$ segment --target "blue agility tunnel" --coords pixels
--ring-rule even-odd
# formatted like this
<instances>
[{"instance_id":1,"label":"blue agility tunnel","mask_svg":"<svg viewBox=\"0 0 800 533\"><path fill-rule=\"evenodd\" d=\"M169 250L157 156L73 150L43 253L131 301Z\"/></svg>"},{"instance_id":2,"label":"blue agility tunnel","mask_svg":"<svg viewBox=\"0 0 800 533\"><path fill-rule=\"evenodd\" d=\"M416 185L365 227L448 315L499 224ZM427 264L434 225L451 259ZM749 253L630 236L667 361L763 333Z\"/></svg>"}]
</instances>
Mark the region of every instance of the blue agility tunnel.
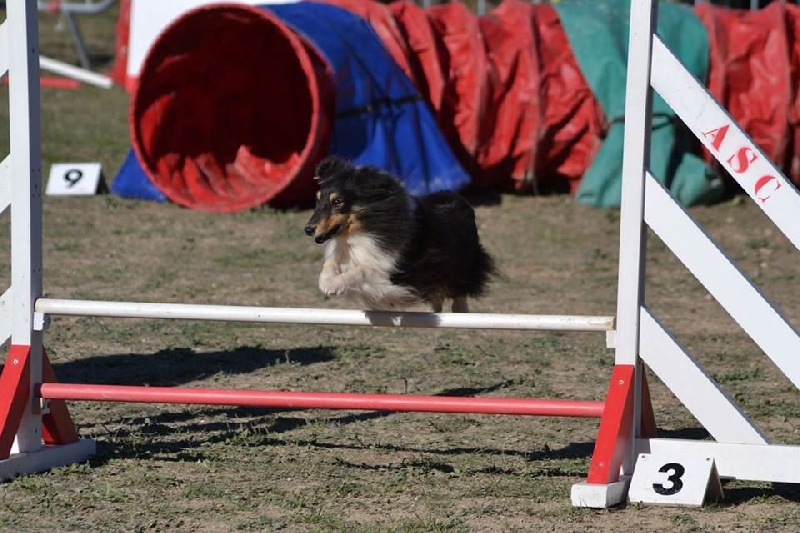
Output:
<instances>
[{"instance_id":1,"label":"blue agility tunnel","mask_svg":"<svg viewBox=\"0 0 800 533\"><path fill-rule=\"evenodd\" d=\"M124 165L111 190L125 197L147 197L143 175L162 195L183 206L210 211L229 212L269 204L277 207L310 204L314 196L313 170L325 154L341 155L357 164L378 166L398 176L414 194L466 187L470 180L442 135L431 112L407 76L393 60L370 25L364 19L332 5L304 2L256 7L224 4L202 7L185 14L167 27L153 44L144 63L132 98L130 122L132 144L140 170L133 164Z\"/></svg>"}]
</instances>

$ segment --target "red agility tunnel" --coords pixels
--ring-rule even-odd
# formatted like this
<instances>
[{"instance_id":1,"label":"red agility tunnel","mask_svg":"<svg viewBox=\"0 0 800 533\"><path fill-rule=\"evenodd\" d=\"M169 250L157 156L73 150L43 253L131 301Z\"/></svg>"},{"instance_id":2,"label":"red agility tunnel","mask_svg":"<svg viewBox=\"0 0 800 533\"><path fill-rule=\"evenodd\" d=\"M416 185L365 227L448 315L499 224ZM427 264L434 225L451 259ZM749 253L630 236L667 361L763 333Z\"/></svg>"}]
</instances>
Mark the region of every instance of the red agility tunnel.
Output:
<instances>
[{"instance_id":1,"label":"red agility tunnel","mask_svg":"<svg viewBox=\"0 0 800 533\"><path fill-rule=\"evenodd\" d=\"M245 6L216 6L192 10L173 22L153 44L143 65L132 101L130 122L133 147L144 170L156 186L171 200L183 206L217 212L231 212L266 204L291 204L313 197L313 170L327 147L333 103L332 81L325 63L313 47L289 29L269 11Z\"/></svg>"}]
</instances>

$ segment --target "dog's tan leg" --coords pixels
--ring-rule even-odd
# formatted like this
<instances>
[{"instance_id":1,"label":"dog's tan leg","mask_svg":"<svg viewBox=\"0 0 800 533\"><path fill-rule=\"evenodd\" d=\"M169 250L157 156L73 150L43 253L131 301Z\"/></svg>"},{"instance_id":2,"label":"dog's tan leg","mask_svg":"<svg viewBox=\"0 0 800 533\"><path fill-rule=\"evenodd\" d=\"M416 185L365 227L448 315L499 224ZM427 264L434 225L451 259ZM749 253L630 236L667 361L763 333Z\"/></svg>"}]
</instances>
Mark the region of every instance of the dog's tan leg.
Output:
<instances>
[{"instance_id":1,"label":"dog's tan leg","mask_svg":"<svg viewBox=\"0 0 800 533\"><path fill-rule=\"evenodd\" d=\"M468 302L466 297L457 297L453 299L452 308L452 312L457 313L469 313L469 307Z\"/></svg>"},{"instance_id":2,"label":"dog's tan leg","mask_svg":"<svg viewBox=\"0 0 800 533\"><path fill-rule=\"evenodd\" d=\"M328 296L337 294L340 289L336 282L337 277L341 275L335 262L331 260L326 260L321 271L318 282L318 286L321 292Z\"/></svg>"}]
</instances>

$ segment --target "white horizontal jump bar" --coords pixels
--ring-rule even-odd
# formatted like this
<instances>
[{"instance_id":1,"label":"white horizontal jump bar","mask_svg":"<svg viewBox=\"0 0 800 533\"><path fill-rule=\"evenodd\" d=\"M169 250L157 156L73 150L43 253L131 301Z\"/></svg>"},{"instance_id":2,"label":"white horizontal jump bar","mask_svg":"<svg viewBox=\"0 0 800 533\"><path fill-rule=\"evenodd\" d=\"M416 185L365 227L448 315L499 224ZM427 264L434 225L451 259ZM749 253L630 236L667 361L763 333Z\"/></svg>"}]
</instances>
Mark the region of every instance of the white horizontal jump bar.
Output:
<instances>
[{"instance_id":1,"label":"white horizontal jump bar","mask_svg":"<svg viewBox=\"0 0 800 533\"><path fill-rule=\"evenodd\" d=\"M165 303L116 302L41 298L35 302L35 311L50 315L92 316L103 317L198 320L298 324L434 328L461 328L484 329L569 331L608 331L614 328L614 316L535 315L521 314L395 312L308 308L281 308Z\"/></svg>"},{"instance_id":2,"label":"white horizontal jump bar","mask_svg":"<svg viewBox=\"0 0 800 533\"><path fill-rule=\"evenodd\" d=\"M103 88L108 89L113 86L113 81L110 77L92 72L92 71L70 65L61 61L50 58L44 56L40 56L40 68L54 73L60 75Z\"/></svg>"}]
</instances>

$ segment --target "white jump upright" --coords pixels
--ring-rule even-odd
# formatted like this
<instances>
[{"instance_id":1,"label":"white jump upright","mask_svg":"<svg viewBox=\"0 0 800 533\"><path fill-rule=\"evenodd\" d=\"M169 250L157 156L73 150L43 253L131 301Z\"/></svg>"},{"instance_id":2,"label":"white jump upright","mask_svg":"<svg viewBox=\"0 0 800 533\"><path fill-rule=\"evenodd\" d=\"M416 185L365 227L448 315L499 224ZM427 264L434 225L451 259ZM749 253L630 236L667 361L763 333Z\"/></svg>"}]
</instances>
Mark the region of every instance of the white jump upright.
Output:
<instances>
[{"instance_id":1,"label":"white jump upright","mask_svg":"<svg viewBox=\"0 0 800 533\"><path fill-rule=\"evenodd\" d=\"M634 414L632 438L624 455L622 482L633 476L629 497L631 501L696 505L702 503L704 490L712 490L715 477L770 482L800 483L800 446L772 445L758 427L748 418L644 304L642 289L644 277L642 245L645 228L650 227L796 387L800 387L800 334L692 218L650 173L648 162L653 89L657 92L785 235L800 250L800 194L696 78L678 60L655 33L658 3L651 0L633 0L631 7L625 130L616 356L617 364L644 361L716 440L700 441L646 437L634 427L640 419ZM617 501L619 488L611 484L593 484L593 464L586 483L573 486L572 499L575 506L603 507ZM680 495L682 489L689 493L689 480L698 485L695 498Z\"/></svg>"},{"instance_id":2,"label":"white jump upright","mask_svg":"<svg viewBox=\"0 0 800 533\"><path fill-rule=\"evenodd\" d=\"M11 71L11 155L0 164L0 208L12 208L12 285L0 298L0 342L12 341L0 379L0 479L85 459L94 452L93 441L78 438L65 402L87 400L287 407L585 417L601 418L587 481L573 486L571 495L574 506L603 508L627 501L699 505L722 477L762 481L800 483L800 446L772 445L644 304L645 235L648 225L666 244L796 386L800 386L800 337L795 329L650 174L648 160L654 87L796 246L800 246L800 228L793 220L800 212L800 195L654 34L657 14L654 0L633 0L631 12L617 309L614 317L473 314L393 313L344 310L268 308L170 303L110 302L43 298L41 213L42 191L39 117L37 6L35 0L14 0L8 3L8 20L0 26L0 72ZM605 401L476 398L446 399L407 395L372 395L178 388L171 389L57 383L43 346L43 330L49 315L65 315L369 326L591 331L606 333L616 352ZM714 437L713 441L658 439L642 365L646 364Z\"/></svg>"}]
</instances>

